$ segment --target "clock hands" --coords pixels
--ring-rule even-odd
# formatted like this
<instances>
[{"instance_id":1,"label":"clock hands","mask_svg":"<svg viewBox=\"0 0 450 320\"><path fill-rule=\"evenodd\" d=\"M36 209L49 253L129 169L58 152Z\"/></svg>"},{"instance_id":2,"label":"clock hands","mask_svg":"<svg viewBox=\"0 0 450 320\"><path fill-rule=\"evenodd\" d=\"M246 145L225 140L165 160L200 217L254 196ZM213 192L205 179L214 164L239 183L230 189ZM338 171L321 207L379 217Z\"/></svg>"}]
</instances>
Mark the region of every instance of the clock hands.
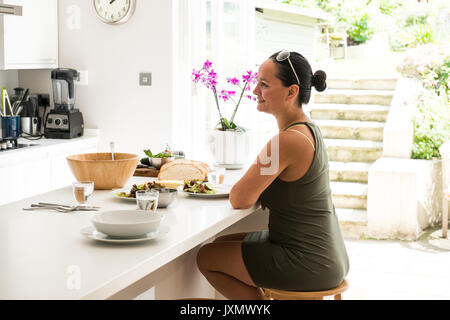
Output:
<instances>
[{"instance_id":1,"label":"clock hands","mask_svg":"<svg viewBox=\"0 0 450 320\"><path fill-rule=\"evenodd\" d=\"M104 22L110 24L121 24L129 20L133 14L135 9L136 4L136 0L122 0L118 1L114 0L93 0L96 14Z\"/></svg>"}]
</instances>

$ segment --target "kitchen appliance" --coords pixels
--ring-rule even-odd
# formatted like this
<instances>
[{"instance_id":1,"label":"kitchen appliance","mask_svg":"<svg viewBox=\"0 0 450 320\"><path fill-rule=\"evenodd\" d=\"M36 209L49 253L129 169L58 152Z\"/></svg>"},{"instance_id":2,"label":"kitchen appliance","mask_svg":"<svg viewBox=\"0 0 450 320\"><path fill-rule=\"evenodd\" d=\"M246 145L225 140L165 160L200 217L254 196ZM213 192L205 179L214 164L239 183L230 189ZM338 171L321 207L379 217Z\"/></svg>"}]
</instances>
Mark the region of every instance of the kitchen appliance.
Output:
<instances>
[{"instance_id":1,"label":"kitchen appliance","mask_svg":"<svg viewBox=\"0 0 450 320\"><path fill-rule=\"evenodd\" d=\"M83 136L84 132L84 123L82 114L79 110L75 108L75 81L79 79L79 71L72 69L67 69L60 68L52 70L51 74L54 103L54 109L50 110L46 118L45 125L44 134L46 138L61 139L70 139Z\"/></svg>"},{"instance_id":2,"label":"kitchen appliance","mask_svg":"<svg viewBox=\"0 0 450 320\"><path fill-rule=\"evenodd\" d=\"M19 107L21 119L21 132L23 137L30 138L40 138L41 136L40 126L41 120L39 113L39 109L38 98L36 95L27 95L26 91L22 98L19 102L15 102L12 104L20 103Z\"/></svg>"},{"instance_id":3,"label":"kitchen appliance","mask_svg":"<svg viewBox=\"0 0 450 320\"><path fill-rule=\"evenodd\" d=\"M39 136L40 132L40 118L38 117L21 117L21 130L23 134L31 136Z\"/></svg>"},{"instance_id":4,"label":"kitchen appliance","mask_svg":"<svg viewBox=\"0 0 450 320\"><path fill-rule=\"evenodd\" d=\"M45 128L45 121L47 113L47 108L50 107L50 95L48 94L44 94L40 93L42 94L36 94L38 109L38 113L40 122L39 133L43 135ZM41 113L40 109L41 110L43 111Z\"/></svg>"}]
</instances>

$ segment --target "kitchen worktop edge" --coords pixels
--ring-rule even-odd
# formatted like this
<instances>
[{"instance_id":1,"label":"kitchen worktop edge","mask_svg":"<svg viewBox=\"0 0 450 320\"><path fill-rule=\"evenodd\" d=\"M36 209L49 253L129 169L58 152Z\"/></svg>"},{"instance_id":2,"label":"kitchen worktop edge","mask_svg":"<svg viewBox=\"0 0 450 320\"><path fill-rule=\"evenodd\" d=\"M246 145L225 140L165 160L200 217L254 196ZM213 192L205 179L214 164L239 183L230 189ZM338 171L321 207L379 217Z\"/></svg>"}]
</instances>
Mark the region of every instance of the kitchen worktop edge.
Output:
<instances>
[{"instance_id":1,"label":"kitchen worktop edge","mask_svg":"<svg viewBox=\"0 0 450 320\"><path fill-rule=\"evenodd\" d=\"M0 167L4 167L22 162L48 157L52 153L56 152L60 150L70 149L82 144L98 144L100 130L96 129L85 129L84 135L82 137L73 139L47 139L43 138L39 140L28 140L24 138L17 139L19 144L35 144L35 146L0 152Z\"/></svg>"}]
</instances>

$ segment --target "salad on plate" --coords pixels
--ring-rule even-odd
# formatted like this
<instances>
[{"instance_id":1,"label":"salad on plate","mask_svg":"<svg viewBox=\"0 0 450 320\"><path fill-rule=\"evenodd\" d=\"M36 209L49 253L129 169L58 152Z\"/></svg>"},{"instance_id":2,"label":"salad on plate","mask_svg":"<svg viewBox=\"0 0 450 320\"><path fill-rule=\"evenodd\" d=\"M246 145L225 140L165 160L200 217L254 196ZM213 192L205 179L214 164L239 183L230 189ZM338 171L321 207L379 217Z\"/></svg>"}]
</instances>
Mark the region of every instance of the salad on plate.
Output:
<instances>
[{"instance_id":1,"label":"salad on plate","mask_svg":"<svg viewBox=\"0 0 450 320\"><path fill-rule=\"evenodd\" d=\"M183 191L191 193L200 194L216 194L216 190L207 184L200 180L185 180L184 182Z\"/></svg>"},{"instance_id":2,"label":"salad on plate","mask_svg":"<svg viewBox=\"0 0 450 320\"><path fill-rule=\"evenodd\" d=\"M157 188L165 188L162 185L154 181L150 181L152 182L146 182L142 184L136 185L138 184L134 184L131 189L130 192L119 192L115 194L119 197L128 198L136 198L136 191L141 190L147 190Z\"/></svg>"}]
</instances>

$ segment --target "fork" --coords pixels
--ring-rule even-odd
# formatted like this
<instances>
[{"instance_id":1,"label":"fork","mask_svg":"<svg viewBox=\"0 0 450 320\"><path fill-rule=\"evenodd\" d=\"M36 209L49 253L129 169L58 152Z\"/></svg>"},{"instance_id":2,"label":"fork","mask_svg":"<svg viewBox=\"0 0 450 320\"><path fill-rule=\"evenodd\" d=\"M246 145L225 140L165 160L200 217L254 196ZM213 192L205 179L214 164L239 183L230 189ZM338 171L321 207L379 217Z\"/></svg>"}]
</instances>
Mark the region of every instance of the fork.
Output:
<instances>
[{"instance_id":1,"label":"fork","mask_svg":"<svg viewBox=\"0 0 450 320\"><path fill-rule=\"evenodd\" d=\"M39 202L38 205L41 206L49 206L66 207L71 208L74 206L69 205L57 204L51 203ZM87 208L91 208L100 209L100 207L96 206L90 206Z\"/></svg>"},{"instance_id":2,"label":"fork","mask_svg":"<svg viewBox=\"0 0 450 320\"><path fill-rule=\"evenodd\" d=\"M84 211L98 211L99 209L98 207L86 208L81 207L77 206L66 206L48 205L36 204L32 204L30 208L25 208L22 210L30 211L42 209L53 209L60 212Z\"/></svg>"},{"instance_id":3,"label":"fork","mask_svg":"<svg viewBox=\"0 0 450 320\"><path fill-rule=\"evenodd\" d=\"M66 213L73 211L75 210L73 209L67 209L59 207L32 207L30 208L23 208L23 210L27 211L44 210L51 210L49 209L55 210L59 212Z\"/></svg>"}]
</instances>

